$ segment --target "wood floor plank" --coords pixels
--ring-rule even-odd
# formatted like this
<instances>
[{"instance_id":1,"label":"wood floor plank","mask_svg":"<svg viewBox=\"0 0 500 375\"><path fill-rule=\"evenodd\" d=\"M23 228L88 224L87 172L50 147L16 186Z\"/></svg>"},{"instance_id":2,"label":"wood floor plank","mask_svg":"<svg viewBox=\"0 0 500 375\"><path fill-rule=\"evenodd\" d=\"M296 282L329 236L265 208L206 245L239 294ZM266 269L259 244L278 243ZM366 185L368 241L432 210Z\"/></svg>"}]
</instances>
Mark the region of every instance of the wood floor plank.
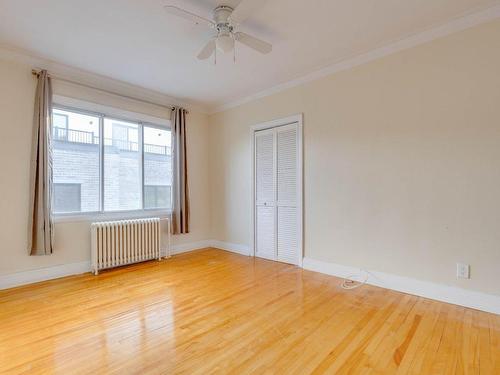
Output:
<instances>
[{"instance_id":1,"label":"wood floor plank","mask_svg":"<svg viewBox=\"0 0 500 375\"><path fill-rule=\"evenodd\" d=\"M238 255L215 249L205 249L158 262L149 262L107 271L97 276L86 274L0 291L0 373L17 374L284 374L500 374L500 316L365 285L349 291L340 288L340 279L280 263Z\"/></svg>"}]
</instances>

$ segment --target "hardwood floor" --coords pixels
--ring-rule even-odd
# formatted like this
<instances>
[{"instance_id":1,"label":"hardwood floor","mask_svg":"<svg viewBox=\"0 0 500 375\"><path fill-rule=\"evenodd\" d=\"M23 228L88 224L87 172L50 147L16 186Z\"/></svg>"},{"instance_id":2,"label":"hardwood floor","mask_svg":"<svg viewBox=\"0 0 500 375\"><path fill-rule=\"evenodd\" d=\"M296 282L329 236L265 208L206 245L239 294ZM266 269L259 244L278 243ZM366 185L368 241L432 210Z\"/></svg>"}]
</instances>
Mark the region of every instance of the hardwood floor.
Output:
<instances>
[{"instance_id":1,"label":"hardwood floor","mask_svg":"<svg viewBox=\"0 0 500 375\"><path fill-rule=\"evenodd\" d=\"M151 262L105 272L96 277L89 274L0 291L0 373L13 374L57 373L62 374L212 374L324 374L500 374L500 316L495 315L369 286L347 291L339 287L339 279L284 264L246 257L214 249L208 249L178 256L161 262Z\"/></svg>"}]
</instances>

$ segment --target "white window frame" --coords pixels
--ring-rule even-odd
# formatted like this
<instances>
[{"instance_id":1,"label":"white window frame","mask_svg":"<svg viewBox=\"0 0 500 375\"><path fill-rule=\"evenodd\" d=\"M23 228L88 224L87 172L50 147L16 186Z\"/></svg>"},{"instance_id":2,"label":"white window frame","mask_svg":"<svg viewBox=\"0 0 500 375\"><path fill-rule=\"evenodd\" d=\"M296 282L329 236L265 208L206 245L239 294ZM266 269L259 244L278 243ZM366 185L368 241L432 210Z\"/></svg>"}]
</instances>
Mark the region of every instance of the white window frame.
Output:
<instances>
[{"instance_id":1,"label":"white window frame","mask_svg":"<svg viewBox=\"0 0 500 375\"><path fill-rule=\"evenodd\" d=\"M171 131L171 126L169 120L99 105L63 97L54 97L59 99L57 102L55 99L51 109L67 111L95 117L99 118L99 137L100 141L99 156L100 173L99 186L100 190L99 203L99 211L59 213L52 212L51 214L55 222L65 222L114 220L150 217L154 216L162 218L171 216L172 212L172 208L144 208L144 146L143 142L144 126L154 128ZM104 211L104 118L120 121L131 122L139 126L138 146L141 160L140 170L141 178L141 186L140 190L141 198L141 209L133 210ZM90 109L88 107L94 107L100 111ZM77 104L77 107L71 104Z\"/></svg>"}]
</instances>

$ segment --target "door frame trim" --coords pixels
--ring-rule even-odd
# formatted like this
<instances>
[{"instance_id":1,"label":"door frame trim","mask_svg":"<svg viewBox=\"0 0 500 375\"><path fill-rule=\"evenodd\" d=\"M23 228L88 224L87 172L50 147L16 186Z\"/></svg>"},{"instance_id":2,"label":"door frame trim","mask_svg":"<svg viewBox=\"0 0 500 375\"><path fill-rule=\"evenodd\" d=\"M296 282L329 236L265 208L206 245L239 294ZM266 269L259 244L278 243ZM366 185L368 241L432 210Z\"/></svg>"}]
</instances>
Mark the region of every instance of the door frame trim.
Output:
<instances>
[{"instance_id":1,"label":"door frame trim","mask_svg":"<svg viewBox=\"0 0 500 375\"><path fill-rule=\"evenodd\" d=\"M297 205L298 215L298 226L300 229L297 235L299 250L299 267L303 268L304 248L304 225L303 212L304 200L303 187L304 183L303 176L303 112L290 116L256 124L250 127L251 155L251 169L252 173L251 184L251 201L250 244L250 256L256 257L255 240L256 231L255 224L255 220L256 178L255 169L256 165L255 160L255 132L291 124L297 123L298 144L297 145L298 156L297 161L297 178L298 182L297 190L298 200Z\"/></svg>"}]
</instances>

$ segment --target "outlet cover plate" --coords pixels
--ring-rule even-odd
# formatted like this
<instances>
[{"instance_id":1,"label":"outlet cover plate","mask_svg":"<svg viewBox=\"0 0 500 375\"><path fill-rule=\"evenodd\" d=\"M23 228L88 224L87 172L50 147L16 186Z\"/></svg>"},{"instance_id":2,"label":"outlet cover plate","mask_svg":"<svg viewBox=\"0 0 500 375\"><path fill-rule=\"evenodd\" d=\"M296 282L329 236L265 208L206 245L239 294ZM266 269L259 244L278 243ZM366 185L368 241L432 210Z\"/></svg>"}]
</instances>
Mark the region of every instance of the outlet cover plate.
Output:
<instances>
[{"instance_id":1,"label":"outlet cover plate","mask_svg":"<svg viewBox=\"0 0 500 375\"><path fill-rule=\"evenodd\" d=\"M466 279L470 279L470 265L461 263L457 263L457 268L456 272L457 274L457 278Z\"/></svg>"}]
</instances>

